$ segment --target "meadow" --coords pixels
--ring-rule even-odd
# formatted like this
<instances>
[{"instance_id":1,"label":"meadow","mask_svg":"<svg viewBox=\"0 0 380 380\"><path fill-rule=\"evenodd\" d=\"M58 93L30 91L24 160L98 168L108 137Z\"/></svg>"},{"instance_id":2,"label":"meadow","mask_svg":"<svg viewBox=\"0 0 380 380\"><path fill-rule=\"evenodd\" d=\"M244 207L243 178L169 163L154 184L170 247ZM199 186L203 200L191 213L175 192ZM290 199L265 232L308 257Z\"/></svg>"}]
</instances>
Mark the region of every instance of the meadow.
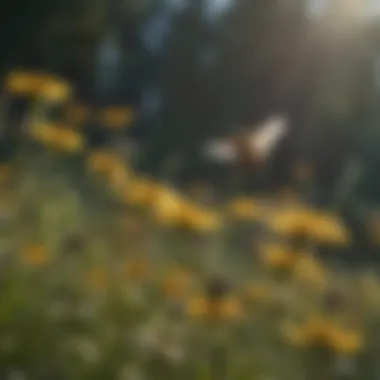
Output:
<instances>
[{"instance_id":1,"label":"meadow","mask_svg":"<svg viewBox=\"0 0 380 380\"><path fill-rule=\"evenodd\" d=\"M73 380L178 380L250 380L377 379L380 371L378 356L380 349L380 279L375 269L348 269L338 265L334 258L342 255L350 247L352 236L343 219L333 210L317 208L293 194L234 194L229 201L210 201L210 188L204 185L184 191L174 188L170 182L141 175L117 149L93 147L87 143L86 132L81 126L85 117L96 117L101 127L116 138L134 116L130 107L111 107L96 113L71 101L72 89L64 80L41 73L15 70L7 79L0 102L2 140L15 143L15 151L4 159L0 168L0 379ZM28 104L17 125L7 122L12 105L21 99ZM52 111L58 107L65 109L58 119Z\"/></svg>"}]
</instances>

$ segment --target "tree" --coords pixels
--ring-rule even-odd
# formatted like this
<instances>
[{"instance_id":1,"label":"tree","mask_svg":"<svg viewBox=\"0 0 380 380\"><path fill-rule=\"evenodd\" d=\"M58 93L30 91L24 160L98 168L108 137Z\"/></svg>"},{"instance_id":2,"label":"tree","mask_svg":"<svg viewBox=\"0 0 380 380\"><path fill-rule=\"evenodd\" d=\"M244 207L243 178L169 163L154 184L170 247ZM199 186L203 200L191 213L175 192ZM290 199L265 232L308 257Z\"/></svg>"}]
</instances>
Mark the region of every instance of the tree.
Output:
<instances>
[{"instance_id":1,"label":"tree","mask_svg":"<svg viewBox=\"0 0 380 380\"><path fill-rule=\"evenodd\" d=\"M209 79L204 76L205 67L202 63L202 54L210 39L209 31L202 15L202 0L192 1L187 10L175 16L172 24L170 36L162 61L162 71L159 80L164 96L164 103L155 128L157 132L152 135L148 150L148 158L153 171L157 174L161 171L168 157L178 157L190 170L196 154L198 145L204 134L209 128L208 121L212 106L213 97L209 95ZM182 168L181 174L185 174L186 168Z\"/></svg>"}]
</instances>

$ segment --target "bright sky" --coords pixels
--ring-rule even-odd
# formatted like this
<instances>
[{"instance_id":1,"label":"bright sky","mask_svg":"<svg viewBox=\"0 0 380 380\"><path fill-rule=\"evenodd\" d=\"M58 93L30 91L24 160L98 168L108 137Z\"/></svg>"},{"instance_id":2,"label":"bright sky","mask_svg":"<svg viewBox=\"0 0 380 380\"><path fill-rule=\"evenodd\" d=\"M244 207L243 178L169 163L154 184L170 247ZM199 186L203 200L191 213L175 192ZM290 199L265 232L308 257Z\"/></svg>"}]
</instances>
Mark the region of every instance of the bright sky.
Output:
<instances>
[{"instance_id":1,"label":"bright sky","mask_svg":"<svg viewBox=\"0 0 380 380\"><path fill-rule=\"evenodd\" d=\"M380 0L340 0L343 12L347 7L358 6L363 6L363 13L371 17L380 15ZM331 5L331 0L308 0L310 5L310 9L313 13L317 14L323 11L326 6L330 3Z\"/></svg>"},{"instance_id":2,"label":"bright sky","mask_svg":"<svg viewBox=\"0 0 380 380\"><path fill-rule=\"evenodd\" d=\"M359 16L363 16L369 18L380 18L380 0L305 0L309 5L310 14L317 16L321 14L325 10L326 6L332 5L338 3L339 11L341 7L341 14L344 19L345 14L356 17ZM205 16L211 21L217 19L233 4L234 0L204 0L205 8ZM179 11L184 8L194 0L165 0L171 9ZM255 1L253 0L245 0L248 1Z\"/></svg>"},{"instance_id":3,"label":"bright sky","mask_svg":"<svg viewBox=\"0 0 380 380\"><path fill-rule=\"evenodd\" d=\"M222 12L232 4L234 0L208 0L206 7L207 9L206 11L209 15L216 16ZM344 10L344 4L347 2L355 1L363 4L367 3L369 7L367 14L376 15L380 15L380 0L340 0L342 3L342 7ZM327 4L332 2L332 0L305 0L309 2L311 12L317 14L321 12ZM193 0L167 0L172 7L176 7L180 8Z\"/></svg>"}]
</instances>

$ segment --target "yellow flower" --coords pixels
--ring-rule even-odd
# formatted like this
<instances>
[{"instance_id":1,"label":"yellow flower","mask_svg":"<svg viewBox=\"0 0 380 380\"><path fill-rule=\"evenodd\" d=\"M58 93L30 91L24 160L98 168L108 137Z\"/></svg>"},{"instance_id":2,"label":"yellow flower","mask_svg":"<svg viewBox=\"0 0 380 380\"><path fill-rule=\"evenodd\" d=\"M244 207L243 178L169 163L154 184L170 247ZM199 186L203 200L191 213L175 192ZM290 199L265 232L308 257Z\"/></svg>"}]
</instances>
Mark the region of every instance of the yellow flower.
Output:
<instances>
[{"instance_id":1,"label":"yellow flower","mask_svg":"<svg viewBox=\"0 0 380 380\"><path fill-rule=\"evenodd\" d=\"M82 150L84 146L84 142L81 135L65 126L45 124L40 123L33 126L30 132L31 137L40 142L48 146L63 152L69 152L73 153L78 152Z\"/></svg>"},{"instance_id":2,"label":"yellow flower","mask_svg":"<svg viewBox=\"0 0 380 380\"><path fill-rule=\"evenodd\" d=\"M72 91L71 85L64 81L60 79L55 78L51 78L43 82L38 92L38 94L42 99L47 100L53 102L58 102L65 101L71 97Z\"/></svg>"},{"instance_id":3,"label":"yellow flower","mask_svg":"<svg viewBox=\"0 0 380 380\"><path fill-rule=\"evenodd\" d=\"M202 233L205 233L217 231L222 225L222 221L220 215L212 211L197 205L190 202L187 202L182 205L182 214L181 218L183 227L190 230L195 231Z\"/></svg>"},{"instance_id":4,"label":"yellow flower","mask_svg":"<svg viewBox=\"0 0 380 380\"><path fill-rule=\"evenodd\" d=\"M328 283L328 275L325 267L316 259L311 256L304 256L295 263L293 270L293 275L295 280L299 282L303 285L307 285L321 290L325 289Z\"/></svg>"},{"instance_id":5,"label":"yellow flower","mask_svg":"<svg viewBox=\"0 0 380 380\"><path fill-rule=\"evenodd\" d=\"M182 299L186 297L191 289L192 283L192 277L189 271L181 268L173 268L169 273L165 275L161 284L163 293L167 298L172 299Z\"/></svg>"},{"instance_id":6,"label":"yellow flower","mask_svg":"<svg viewBox=\"0 0 380 380\"><path fill-rule=\"evenodd\" d=\"M311 235L316 241L333 244L341 245L345 245L350 242L350 238L349 233L342 221L339 217L333 214L325 212L326 213L320 212L316 215L315 223L312 227L311 231Z\"/></svg>"},{"instance_id":7,"label":"yellow flower","mask_svg":"<svg viewBox=\"0 0 380 380\"><path fill-rule=\"evenodd\" d=\"M216 213L211 211L212 210L202 210L196 218L195 218L193 226L194 230L201 232L205 232L205 233L217 231L221 227L222 223L220 216Z\"/></svg>"},{"instance_id":8,"label":"yellow flower","mask_svg":"<svg viewBox=\"0 0 380 380\"><path fill-rule=\"evenodd\" d=\"M331 327L330 323L326 319L319 317L315 317L308 321L305 325L301 326L301 331L306 339L306 343L311 346L312 345L327 345L329 341L329 335Z\"/></svg>"},{"instance_id":9,"label":"yellow flower","mask_svg":"<svg viewBox=\"0 0 380 380\"><path fill-rule=\"evenodd\" d=\"M126 186L132 181L133 175L132 170L125 164L120 163L115 165L108 175L108 181L111 188L116 193L120 195L122 194Z\"/></svg>"},{"instance_id":10,"label":"yellow flower","mask_svg":"<svg viewBox=\"0 0 380 380\"><path fill-rule=\"evenodd\" d=\"M46 75L38 72L17 70L10 73L7 77L5 83L5 87L8 92L12 94L19 95L23 95L28 96L35 95L46 81L50 78Z\"/></svg>"},{"instance_id":11,"label":"yellow flower","mask_svg":"<svg viewBox=\"0 0 380 380\"><path fill-rule=\"evenodd\" d=\"M356 353L362 349L364 343L362 334L360 331L352 329L347 329L340 326L331 326L328 337L328 342L331 349L336 352L347 354L352 354Z\"/></svg>"},{"instance_id":12,"label":"yellow flower","mask_svg":"<svg viewBox=\"0 0 380 380\"><path fill-rule=\"evenodd\" d=\"M26 264L33 267L39 267L43 266L48 262L50 258L46 249L47 248L42 245L33 245L26 247L26 248L22 254L22 261Z\"/></svg>"},{"instance_id":13,"label":"yellow flower","mask_svg":"<svg viewBox=\"0 0 380 380\"><path fill-rule=\"evenodd\" d=\"M283 336L291 345L304 347L308 345L310 342L309 336L309 332L302 326L287 323L282 326L281 327L281 332Z\"/></svg>"},{"instance_id":14,"label":"yellow flower","mask_svg":"<svg viewBox=\"0 0 380 380\"><path fill-rule=\"evenodd\" d=\"M285 337L293 344L306 346L323 346L336 352L351 354L358 352L363 346L363 336L361 332L357 330L344 328L342 325L337 324L322 317L313 318L303 325L287 327L285 331Z\"/></svg>"},{"instance_id":15,"label":"yellow flower","mask_svg":"<svg viewBox=\"0 0 380 380\"><path fill-rule=\"evenodd\" d=\"M132 108L127 106L126 107L120 106L113 106L104 109L100 111L99 116L99 122L106 127L112 129L120 129L124 127L129 125L132 121L134 116Z\"/></svg>"},{"instance_id":16,"label":"yellow flower","mask_svg":"<svg viewBox=\"0 0 380 380\"><path fill-rule=\"evenodd\" d=\"M228 213L236 219L245 221L256 220L262 215L262 210L261 206L254 201L254 200L247 197L240 197L242 198L237 198L232 201L228 206Z\"/></svg>"},{"instance_id":17,"label":"yellow flower","mask_svg":"<svg viewBox=\"0 0 380 380\"><path fill-rule=\"evenodd\" d=\"M304 254L297 251L290 247L285 246L281 245L271 244L262 247L260 253L260 258L264 265L271 268L280 269L292 269Z\"/></svg>"},{"instance_id":18,"label":"yellow flower","mask_svg":"<svg viewBox=\"0 0 380 380\"><path fill-rule=\"evenodd\" d=\"M190 317L194 319L201 319L212 322L223 322L234 321L240 319L243 315L243 311L241 303L236 299L232 297L224 297L220 299L209 299L202 297L196 297L189 300L186 305L186 314Z\"/></svg>"},{"instance_id":19,"label":"yellow flower","mask_svg":"<svg viewBox=\"0 0 380 380\"><path fill-rule=\"evenodd\" d=\"M304 236L308 238L323 243L343 245L349 243L349 233L340 219L335 215L318 211L311 210L304 208L292 208L294 209L281 211L272 216L269 217L268 224L275 232L291 237Z\"/></svg>"},{"instance_id":20,"label":"yellow flower","mask_svg":"<svg viewBox=\"0 0 380 380\"><path fill-rule=\"evenodd\" d=\"M206 299L201 297L197 297L199 298L193 298L188 301L186 305L186 314L192 318L204 318L207 313L208 304Z\"/></svg>"},{"instance_id":21,"label":"yellow flower","mask_svg":"<svg viewBox=\"0 0 380 380\"><path fill-rule=\"evenodd\" d=\"M162 190L162 186L146 178L137 178L132 180L125 189L123 197L125 202L132 205L136 206L145 207L153 205L155 201L156 202L160 195Z\"/></svg>"},{"instance_id":22,"label":"yellow flower","mask_svg":"<svg viewBox=\"0 0 380 380\"><path fill-rule=\"evenodd\" d=\"M99 151L99 152L90 153L87 164L90 170L103 176L108 182L112 189L118 192L122 191L129 181L132 175L131 171L129 169L119 156L111 153Z\"/></svg>"},{"instance_id":23,"label":"yellow flower","mask_svg":"<svg viewBox=\"0 0 380 380\"><path fill-rule=\"evenodd\" d=\"M292 209L287 209L277 212L273 215L269 215L268 224L274 231L287 236L292 236L302 234L306 231L308 231L309 226L308 224L311 219L309 210L301 208L290 208Z\"/></svg>"},{"instance_id":24,"label":"yellow flower","mask_svg":"<svg viewBox=\"0 0 380 380\"><path fill-rule=\"evenodd\" d=\"M163 188L158 197L157 201L153 205L153 215L156 221L161 224L168 226L174 226L179 224L182 210L183 201L180 195L173 190L167 188Z\"/></svg>"},{"instance_id":25,"label":"yellow flower","mask_svg":"<svg viewBox=\"0 0 380 380\"><path fill-rule=\"evenodd\" d=\"M96 172L98 172L102 174L108 174L109 171L111 171L115 164L119 162L118 158L116 156L106 152L94 152L89 155L88 161L88 165L90 169Z\"/></svg>"}]
</instances>

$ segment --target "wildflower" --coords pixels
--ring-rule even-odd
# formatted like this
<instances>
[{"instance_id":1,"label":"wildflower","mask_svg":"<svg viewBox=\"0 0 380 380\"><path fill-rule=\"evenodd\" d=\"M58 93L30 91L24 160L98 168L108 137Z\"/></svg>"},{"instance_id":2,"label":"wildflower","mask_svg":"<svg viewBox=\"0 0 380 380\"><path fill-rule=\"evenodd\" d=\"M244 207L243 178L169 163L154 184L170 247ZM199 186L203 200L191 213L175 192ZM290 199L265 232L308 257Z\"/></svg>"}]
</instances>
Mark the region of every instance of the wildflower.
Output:
<instances>
[{"instance_id":1,"label":"wildflower","mask_svg":"<svg viewBox=\"0 0 380 380\"><path fill-rule=\"evenodd\" d=\"M180 195L173 190L166 188L162 188L157 200L153 205L153 215L156 221L161 224L167 226L173 226L179 224L182 210L182 204L183 200Z\"/></svg>"},{"instance_id":2,"label":"wildflower","mask_svg":"<svg viewBox=\"0 0 380 380\"><path fill-rule=\"evenodd\" d=\"M347 230L342 221L338 216L331 213L323 212L319 212L317 215L317 219L311 234L315 241L332 244L343 245L348 244L350 239L348 230Z\"/></svg>"},{"instance_id":3,"label":"wildflower","mask_svg":"<svg viewBox=\"0 0 380 380\"><path fill-rule=\"evenodd\" d=\"M253 200L247 197L243 197L239 198L236 198L229 203L228 207L228 211L230 215L236 219L246 221L253 220L257 220L262 214L262 207Z\"/></svg>"},{"instance_id":4,"label":"wildflower","mask_svg":"<svg viewBox=\"0 0 380 380\"><path fill-rule=\"evenodd\" d=\"M123 197L124 201L129 204L136 206L150 206L157 200L162 189L160 185L146 178L137 178L130 182L130 183L125 190Z\"/></svg>"},{"instance_id":5,"label":"wildflower","mask_svg":"<svg viewBox=\"0 0 380 380\"><path fill-rule=\"evenodd\" d=\"M44 124L35 124L30 132L31 136L36 140L48 146L63 152L77 152L83 149L84 145L83 139L81 135L65 126L57 125Z\"/></svg>"},{"instance_id":6,"label":"wildflower","mask_svg":"<svg viewBox=\"0 0 380 380\"><path fill-rule=\"evenodd\" d=\"M293 271L293 278L297 281L304 285L311 286L314 288L321 289L321 290L325 289L328 283L328 277L326 268L321 264L318 260L311 256L304 256L297 261L294 266Z\"/></svg>"},{"instance_id":7,"label":"wildflower","mask_svg":"<svg viewBox=\"0 0 380 380\"><path fill-rule=\"evenodd\" d=\"M9 74L8 75L5 82L5 87L8 92L15 95L30 96L35 95L39 90L44 82L48 80L48 76L44 74L37 72L27 71L17 70L19 71L14 71Z\"/></svg>"},{"instance_id":8,"label":"wildflower","mask_svg":"<svg viewBox=\"0 0 380 380\"><path fill-rule=\"evenodd\" d=\"M110 129L118 130L124 127L129 125L133 120L134 115L133 111L131 107L115 106L111 106L100 111L99 116L99 123Z\"/></svg>"},{"instance_id":9,"label":"wildflower","mask_svg":"<svg viewBox=\"0 0 380 380\"><path fill-rule=\"evenodd\" d=\"M132 170L125 164L120 162L121 163L115 163L114 167L109 171L107 177L110 188L112 190L118 195L120 195L125 187L130 185L132 180L133 176Z\"/></svg>"},{"instance_id":10,"label":"wildflower","mask_svg":"<svg viewBox=\"0 0 380 380\"><path fill-rule=\"evenodd\" d=\"M88 160L87 164L89 169L94 172L101 175L106 179L113 190L118 193L121 192L125 185L129 184L132 174L128 167L118 155L104 151L99 151L90 154Z\"/></svg>"},{"instance_id":11,"label":"wildflower","mask_svg":"<svg viewBox=\"0 0 380 380\"><path fill-rule=\"evenodd\" d=\"M308 227L308 223L310 222L310 217L308 210L292 208L281 211L272 216L269 216L268 224L274 231L287 236L292 236L304 233Z\"/></svg>"},{"instance_id":12,"label":"wildflower","mask_svg":"<svg viewBox=\"0 0 380 380\"><path fill-rule=\"evenodd\" d=\"M276 232L289 237L302 236L303 238L307 237L308 239L322 243L342 245L349 243L349 234L346 228L338 216L324 212L311 210L304 208L294 208L290 210L284 210L269 218L268 225Z\"/></svg>"},{"instance_id":13,"label":"wildflower","mask_svg":"<svg viewBox=\"0 0 380 380\"><path fill-rule=\"evenodd\" d=\"M202 297L197 297L190 299L186 305L186 312L189 317L196 319L203 319L212 322L224 322L233 321L242 317L242 306L240 302L234 297L229 296L221 299L216 300L212 300Z\"/></svg>"},{"instance_id":14,"label":"wildflower","mask_svg":"<svg viewBox=\"0 0 380 380\"><path fill-rule=\"evenodd\" d=\"M299 347L303 347L307 346L309 342L309 338L308 331L300 326L293 324L285 323L281 328L283 337L287 340L286 341L292 345Z\"/></svg>"},{"instance_id":15,"label":"wildflower","mask_svg":"<svg viewBox=\"0 0 380 380\"><path fill-rule=\"evenodd\" d=\"M295 248L282 245L270 244L262 247L260 253L260 258L264 265L270 268L279 269L292 269L296 264L302 257L304 253L294 249Z\"/></svg>"},{"instance_id":16,"label":"wildflower","mask_svg":"<svg viewBox=\"0 0 380 380\"><path fill-rule=\"evenodd\" d=\"M29 266L34 267L39 267L43 266L48 262L50 257L49 256L46 248L42 245L29 245L31 246L27 246L22 254L21 258L23 262Z\"/></svg>"},{"instance_id":17,"label":"wildflower","mask_svg":"<svg viewBox=\"0 0 380 380\"><path fill-rule=\"evenodd\" d=\"M363 338L362 334L358 329L348 328L344 327L342 324L338 324L325 318L318 317L298 326L294 326L287 325L284 330L285 336L290 343L295 345L312 347L313 346L321 346L334 352L338 353L353 354L358 352L363 346Z\"/></svg>"},{"instance_id":18,"label":"wildflower","mask_svg":"<svg viewBox=\"0 0 380 380\"><path fill-rule=\"evenodd\" d=\"M106 174L110 171L111 171L116 162L119 162L118 158L113 155L106 152L95 152L89 154L88 163L89 168L94 171L102 174Z\"/></svg>"},{"instance_id":19,"label":"wildflower","mask_svg":"<svg viewBox=\"0 0 380 380\"><path fill-rule=\"evenodd\" d=\"M71 97L72 91L70 84L60 79L55 78L51 78L48 80L44 81L39 89L38 94L42 99L47 100L52 102L56 102L65 101Z\"/></svg>"},{"instance_id":20,"label":"wildflower","mask_svg":"<svg viewBox=\"0 0 380 380\"><path fill-rule=\"evenodd\" d=\"M186 305L186 314L192 318L201 319L212 322L224 322L233 321L241 318L243 314L243 311L241 303L237 298L231 294L228 282L224 278L216 277L209 281L206 287L204 296L191 298Z\"/></svg>"},{"instance_id":21,"label":"wildflower","mask_svg":"<svg viewBox=\"0 0 380 380\"><path fill-rule=\"evenodd\" d=\"M330 349L335 352L345 354L355 354L360 351L363 347L364 343L363 334L358 329L350 328L346 328L340 325L333 326L332 325L329 331L328 341Z\"/></svg>"},{"instance_id":22,"label":"wildflower","mask_svg":"<svg viewBox=\"0 0 380 380\"><path fill-rule=\"evenodd\" d=\"M298 346L327 346L329 341L329 333L330 323L325 319L321 317L314 317L305 323L297 325L286 324L283 328L283 333L286 339L292 344Z\"/></svg>"},{"instance_id":23,"label":"wildflower","mask_svg":"<svg viewBox=\"0 0 380 380\"><path fill-rule=\"evenodd\" d=\"M182 208L181 223L184 228L189 230L198 232L203 233L207 233L216 231L220 229L222 222L220 215L212 211L197 205L188 202L183 204Z\"/></svg>"}]
</instances>

